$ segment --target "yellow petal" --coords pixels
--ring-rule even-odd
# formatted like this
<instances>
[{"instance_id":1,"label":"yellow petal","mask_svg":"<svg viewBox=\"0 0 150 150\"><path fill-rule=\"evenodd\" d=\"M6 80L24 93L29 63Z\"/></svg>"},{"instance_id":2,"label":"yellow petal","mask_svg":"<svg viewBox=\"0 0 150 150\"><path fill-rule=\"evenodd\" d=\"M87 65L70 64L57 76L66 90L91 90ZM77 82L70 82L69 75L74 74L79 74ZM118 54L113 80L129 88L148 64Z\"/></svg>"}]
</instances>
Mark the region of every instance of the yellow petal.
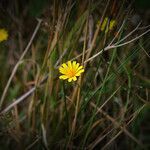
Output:
<instances>
[{"instance_id":1,"label":"yellow petal","mask_svg":"<svg viewBox=\"0 0 150 150\"><path fill-rule=\"evenodd\" d=\"M78 67L79 68L75 71L77 72L82 69L83 69L83 66L82 66Z\"/></svg>"},{"instance_id":2,"label":"yellow petal","mask_svg":"<svg viewBox=\"0 0 150 150\"><path fill-rule=\"evenodd\" d=\"M61 67L59 69L60 73L65 74L66 74L66 70L67 71L65 68Z\"/></svg>"},{"instance_id":3,"label":"yellow petal","mask_svg":"<svg viewBox=\"0 0 150 150\"><path fill-rule=\"evenodd\" d=\"M72 80L72 78L70 78L69 77L68 82L71 82Z\"/></svg>"},{"instance_id":4,"label":"yellow petal","mask_svg":"<svg viewBox=\"0 0 150 150\"><path fill-rule=\"evenodd\" d=\"M69 69L72 69L72 66L71 61L68 61L68 65Z\"/></svg>"},{"instance_id":5,"label":"yellow petal","mask_svg":"<svg viewBox=\"0 0 150 150\"><path fill-rule=\"evenodd\" d=\"M76 61L73 61L72 66L74 69L76 66Z\"/></svg>"},{"instance_id":6,"label":"yellow petal","mask_svg":"<svg viewBox=\"0 0 150 150\"><path fill-rule=\"evenodd\" d=\"M83 74L84 70L84 69L80 70L76 73L76 76L80 76L82 72Z\"/></svg>"},{"instance_id":7,"label":"yellow petal","mask_svg":"<svg viewBox=\"0 0 150 150\"><path fill-rule=\"evenodd\" d=\"M68 78L66 75L62 75L58 78L61 79L63 79L64 80Z\"/></svg>"},{"instance_id":8,"label":"yellow petal","mask_svg":"<svg viewBox=\"0 0 150 150\"><path fill-rule=\"evenodd\" d=\"M74 78L73 76L73 81L76 81L77 80L76 75Z\"/></svg>"},{"instance_id":9,"label":"yellow petal","mask_svg":"<svg viewBox=\"0 0 150 150\"><path fill-rule=\"evenodd\" d=\"M68 67L64 62L62 65L66 70Z\"/></svg>"},{"instance_id":10,"label":"yellow petal","mask_svg":"<svg viewBox=\"0 0 150 150\"><path fill-rule=\"evenodd\" d=\"M77 63L74 68L76 70L77 70L80 64L78 63Z\"/></svg>"}]
</instances>

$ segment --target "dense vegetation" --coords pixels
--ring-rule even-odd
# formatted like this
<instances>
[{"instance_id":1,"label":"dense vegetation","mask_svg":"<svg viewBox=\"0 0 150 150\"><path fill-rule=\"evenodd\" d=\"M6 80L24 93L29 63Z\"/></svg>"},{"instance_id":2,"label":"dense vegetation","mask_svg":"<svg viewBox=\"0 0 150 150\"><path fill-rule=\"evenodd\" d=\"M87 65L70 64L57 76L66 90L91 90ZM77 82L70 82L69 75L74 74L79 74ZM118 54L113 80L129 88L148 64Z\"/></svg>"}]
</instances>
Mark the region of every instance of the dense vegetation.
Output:
<instances>
[{"instance_id":1,"label":"dense vegetation","mask_svg":"<svg viewBox=\"0 0 150 150\"><path fill-rule=\"evenodd\" d=\"M0 77L0 150L11 149L21 150L38 149L90 149L131 150L150 149L150 68L150 48L149 1L109 0L67 0L48 0L28 0L24 1L14 0L2 0L0 3L0 66L1 70ZM68 82L68 80L62 80L59 78L61 74L59 68L64 63L69 61L75 61L84 67L84 73L78 75L77 81Z\"/></svg>"}]
</instances>

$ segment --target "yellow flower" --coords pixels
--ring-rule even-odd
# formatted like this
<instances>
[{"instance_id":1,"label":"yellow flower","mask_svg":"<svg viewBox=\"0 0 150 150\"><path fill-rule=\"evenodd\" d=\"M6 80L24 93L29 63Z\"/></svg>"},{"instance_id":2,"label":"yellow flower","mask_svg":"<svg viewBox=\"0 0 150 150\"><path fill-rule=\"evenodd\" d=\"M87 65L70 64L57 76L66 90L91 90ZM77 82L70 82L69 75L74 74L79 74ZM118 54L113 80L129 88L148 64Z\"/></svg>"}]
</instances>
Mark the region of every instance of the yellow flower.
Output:
<instances>
[{"instance_id":1,"label":"yellow flower","mask_svg":"<svg viewBox=\"0 0 150 150\"><path fill-rule=\"evenodd\" d=\"M112 30L116 24L116 20L113 20L113 18L110 22L109 26L109 30Z\"/></svg>"},{"instance_id":2,"label":"yellow flower","mask_svg":"<svg viewBox=\"0 0 150 150\"><path fill-rule=\"evenodd\" d=\"M101 26L101 31L105 31L106 34L109 31L113 30L114 27L115 27L116 24L116 20L112 19L109 21L109 18L108 17L105 17L105 18ZM109 21L109 22L108 22ZM109 23L109 24L108 23ZM108 25L107 25L108 24Z\"/></svg>"},{"instance_id":3,"label":"yellow flower","mask_svg":"<svg viewBox=\"0 0 150 150\"><path fill-rule=\"evenodd\" d=\"M63 63L59 68L60 73L64 74L60 76L59 79L63 79L64 80L68 79L68 82L75 81L77 80L77 76L78 76L82 75L80 74L84 72L83 66L82 66L78 63L76 63L76 61L71 62L71 61L66 62L68 63Z\"/></svg>"},{"instance_id":4,"label":"yellow flower","mask_svg":"<svg viewBox=\"0 0 150 150\"><path fill-rule=\"evenodd\" d=\"M107 26L108 18L109 17L105 17L105 19L104 19L102 24L101 27L101 31L104 31Z\"/></svg>"},{"instance_id":5,"label":"yellow flower","mask_svg":"<svg viewBox=\"0 0 150 150\"><path fill-rule=\"evenodd\" d=\"M8 32L4 29L0 29L0 42L5 41L3 40L7 40L8 36Z\"/></svg>"}]
</instances>

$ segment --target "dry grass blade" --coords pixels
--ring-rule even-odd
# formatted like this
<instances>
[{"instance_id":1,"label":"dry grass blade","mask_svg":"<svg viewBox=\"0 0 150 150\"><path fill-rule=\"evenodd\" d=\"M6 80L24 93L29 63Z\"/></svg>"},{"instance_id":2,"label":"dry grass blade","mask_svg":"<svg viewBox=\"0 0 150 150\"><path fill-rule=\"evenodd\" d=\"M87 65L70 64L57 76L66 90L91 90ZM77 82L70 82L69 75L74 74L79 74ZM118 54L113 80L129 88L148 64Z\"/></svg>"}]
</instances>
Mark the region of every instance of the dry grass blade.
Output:
<instances>
[{"instance_id":1,"label":"dry grass blade","mask_svg":"<svg viewBox=\"0 0 150 150\"><path fill-rule=\"evenodd\" d=\"M92 60L97 57L101 54L102 54L103 51L105 51L116 48L124 46L137 40L149 32L150 32L150 29L149 29L143 33L135 38L124 43L120 44L117 45L117 43L110 45L107 46L103 49L99 51L99 52L88 59L83 62L86 63Z\"/></svg>"},{"instance_id":2,"label":"dry grass blade","mask_svg":"<svg viewBox=\"0 0 150 150\"><path fill-rule=\"evenodd\" d=\"M110 145L118 136L122 134L123 130L122 130L118 132L109 142L104 145L102 149L104 150L107 149L108 145L109 147ZM141 110L142 112L142 109L147 105L143 105L140 109L133 114L133 116L129 122L128 122L126 126L130 124L137 116L140 112Z\"/></svg>"},{"instance_id":3,"label":"dry grass blade","mask_svg":"<svg viewBox=\"0 0 150 150\"><path fill-rule=\"evenodd\" d=\"M37 86L35 86L32 88L27 92L14 101L12 104L8 105L5 109L1 111L1 114L4 114L11 110L12 108L24 100L28 97L36 90ZM44 82L47 80L48 76L46 76L40 83L41 86L43 83Z\"/></svg>"},{"instance_id":4,"label":"dry grass blade","mask_svg":"<svg viewBox=\"0 0 150 150\"><path fill-rule=\"evenodd\" d=\"M120 125L120 123L118 123L115 119L110 116L105 112L101 109L97 108L97 111L101 113L114 124L117 128L122 128L120 129L124 131L123 132L127 135L133 140L141 147L143 148L144 147L142 143L131 134L125 127ZM95 107L93 108L97 107L93 102L89 103L91 104L91 106Z\"/></svg>"},{"instance_id":5,"label":"dry grass blade","mask_svg":"<svg viewBox=\"0 0 150 150\"><path fill-rule=\"evenodd\" d=\"M0 110L2 106L7 92L13 77L14 77L15 74L21 62L28 51L37 33L40 27L42 20L40 19L38 19L38 23L35 29L29 42L21 56L14 68L9 78L3 93L0 101Z\"/></svg>"}]
</instances>

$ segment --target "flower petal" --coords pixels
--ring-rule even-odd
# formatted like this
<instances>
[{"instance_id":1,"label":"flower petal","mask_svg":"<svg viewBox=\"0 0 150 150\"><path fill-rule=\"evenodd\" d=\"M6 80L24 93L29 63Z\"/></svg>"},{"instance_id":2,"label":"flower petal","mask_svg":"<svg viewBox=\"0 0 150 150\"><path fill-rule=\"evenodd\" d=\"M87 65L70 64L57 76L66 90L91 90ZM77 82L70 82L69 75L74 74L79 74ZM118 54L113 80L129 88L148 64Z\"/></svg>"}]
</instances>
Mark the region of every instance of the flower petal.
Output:
<instances>
[{"instance_id":1,"label":"flower petal","mask_svg":"<svg viewBox=\"0 0 150 150\"><path fill-rule=\"evenodd\" d=\"M77 70L80 64L78 63L77 63L74 68L76 70Z\"/></svg>"},{"instance_id":2,"label":"flower petal","mask_svg":"<svg viewBox=\"0 0 150 150\"><path fill-rule=\"evenodd\" d=\"M82 66L78 67L79 68L75 71L77 72L82 69L83 69L83 66Z\"/></svg>"},{"instance_id":3,"label":"flower petal","mask_svg":"<svg viewBox=\"0 0 150 150\"><path fill-rule=\"evenodd\" d=\"M76 81L77 79L77 77L75 75L73 78L73 81Z\"/></svg>"},{"instance_id":4,"label":"flower petal","mask_svg":"<svg viewBox=\"0 0 150 150\"><path fill-rule=\"evenodd\" d=\"M68 82L71 82L72 80L72 78L70 78L69 77Z\"/></svg>"},{"instance_id":5,"label":"flower petal","mask_svg":"<svg viewBox=\"0 0 150 150\"><path fill-rule=\"evenodd\" d=\"M63 79L64 80L68 78L66 75L62 75L58 78L61 79Z\"/></svg>"},{"instance_id":6,"label":"flower petal","mask_svg":"<svg viewBox=\"0 0 150 150\"><path fill-rule=\"evenodd\" d=\"M59 68L60 73L65 74L66 74L67 71L66 68L60 67Z\"/></svg>"},{"instance_id":7,"label":"flower petal","mask_svg":"<svg viewBox=\"0 0 150 150\"><path fill-rule=\"evenodd\" d=\"M80 70L76 73L76 76L80 76L82 72L83 74L84 70L84 69Z\"/></svg>"},{"instance_id":8,"label":"flower petal","mask_svg":"<svg viewBox=\"0 0 150 150\"><path fill-rule=\"evenodd\" d=\"M66 70L68 67L64 62L62 65Z\"/></svg>"},{"instance_id":9,"label":"flower petal","mask_svg":"<svg viewBox=\"0 0 150 150\"><path fill-rule=\"evenodd\" d=\"M73 61L72 66L73 69L76 68L76 61Z\"/></svg>"},{"instance_id":10,"label":"flower petal","mask_svg":"<svg viewBox=\"0 0 150 150\"><path fill-rule=\"evenodd\" d=\"M72 69L72 65L71 61L68 61L68 65L69 69Z\"/></svg>"}]
</instances>

